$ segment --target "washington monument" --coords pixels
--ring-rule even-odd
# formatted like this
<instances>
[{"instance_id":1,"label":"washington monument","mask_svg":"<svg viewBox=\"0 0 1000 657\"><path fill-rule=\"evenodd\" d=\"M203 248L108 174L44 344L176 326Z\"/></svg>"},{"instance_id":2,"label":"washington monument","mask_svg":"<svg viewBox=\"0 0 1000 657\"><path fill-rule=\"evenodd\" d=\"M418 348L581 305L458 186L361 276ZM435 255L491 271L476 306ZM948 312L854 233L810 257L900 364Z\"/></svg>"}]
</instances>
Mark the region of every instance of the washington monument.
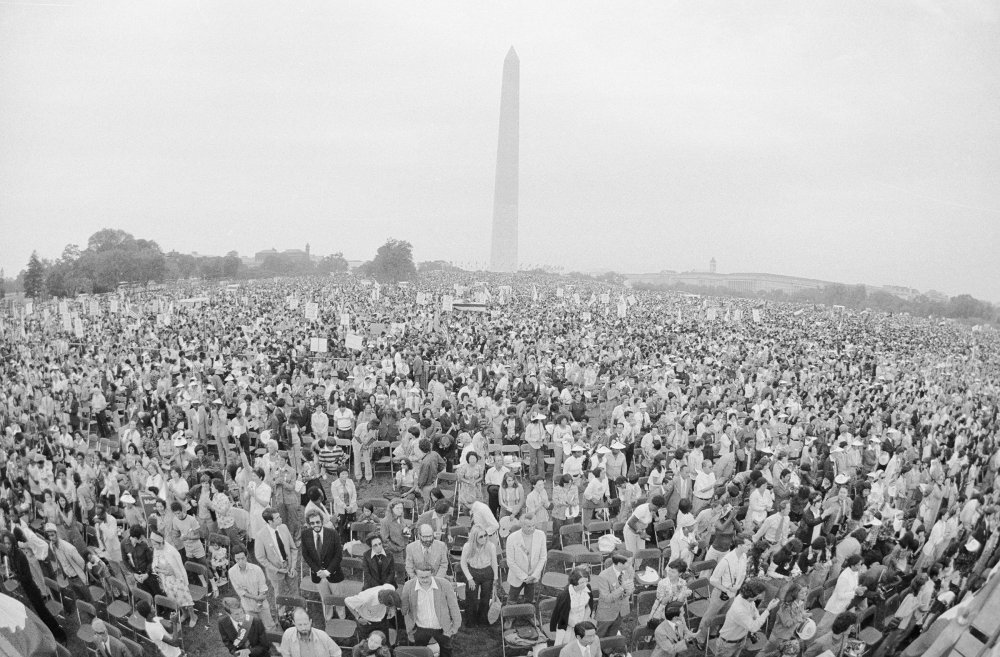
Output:
<instances>
[{"instance_id":1,"label":"washington monument","mask_svg":"<svg viewBox=\"0 0 1000 657\"><path fill-rule=\"evenodd\" d=\"M517 271L518 223L519 113L519 58L512 46L504 60L501 95L498 146L497 157L490 271L511 272Z\"/></svg>"}]
</instances>

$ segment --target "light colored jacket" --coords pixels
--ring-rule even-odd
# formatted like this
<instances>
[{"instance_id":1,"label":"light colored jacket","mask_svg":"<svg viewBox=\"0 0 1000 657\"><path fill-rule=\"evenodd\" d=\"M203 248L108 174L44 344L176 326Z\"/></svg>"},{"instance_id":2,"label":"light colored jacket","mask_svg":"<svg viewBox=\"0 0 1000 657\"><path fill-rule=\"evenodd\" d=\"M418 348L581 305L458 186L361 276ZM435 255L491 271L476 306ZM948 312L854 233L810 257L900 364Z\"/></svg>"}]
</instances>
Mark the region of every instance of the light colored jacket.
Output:
<instances>
[{"instance_id":1,"label":"light colored jacket","mask_svg":"<svg viewBox=\"0 0 1000 657\"><path fill-rule=\"evenodd\" d=\"M534 577L540 581L546 562L547 554L546 535L538 529L534 531L531 538L531 546L527 545L522 529L514 532L507 538L506 547L506 552L508 567L508 582L511 586L520 587L528 577Z\"/></svg>"},{"instance_id":2,"label":"light colored jacket","mask_svg":"<svg viewBox=\"0 0 1000 657\"><path fill-rule=\"evenodd\" d=\"M312 628L312 639L317 649L313 654L319 657L341 657L343 651L324 631ZM285 630L278 650L283 657L301 657L301 646L297 630L294 626Z\"/></svg>"}]
</instances>

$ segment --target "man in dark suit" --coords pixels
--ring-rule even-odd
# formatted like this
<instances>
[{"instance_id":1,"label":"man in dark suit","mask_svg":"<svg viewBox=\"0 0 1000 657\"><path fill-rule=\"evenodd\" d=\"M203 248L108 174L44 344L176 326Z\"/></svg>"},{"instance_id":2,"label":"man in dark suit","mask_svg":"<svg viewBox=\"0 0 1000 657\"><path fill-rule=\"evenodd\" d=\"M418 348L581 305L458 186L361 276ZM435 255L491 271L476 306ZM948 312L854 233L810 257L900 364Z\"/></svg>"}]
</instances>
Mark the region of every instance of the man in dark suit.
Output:
<instances>
[{"instance_id":1,"label":"man in dark suit","mask_svg":"<svg viewBox=\"0 0 1000 657\"><path fill-rule=\"evenodd\" d=\"M226 615L219 619L219 634L222 638L222 643L232 656L239 657L265 657L271 653L271 647L267 639L267 633L264 629L264 623L259 618L246 614L238 598L226 598L221 602L226 611Z\"/></svg>"},{"instance_id":2,"label":"man in dark suit","mask_svg":"<svg viewBox=\"0 0 1000 657\"><path fill-rule=\"evenodd\" d=\"M131 657L130 652L121 640L109 634L105 624L100 618L96 618L92 621L91 628L94 634L93 646L96 650L97 657Z\"/></svg>"},{"instance_id":3,"label":"man in dark suit","mask_svg":"<svg viewBox=\"0 0 1000 657\"><path fill-rule=\"evenodd\" d=\"M243 611L240 600L236 598L228 597L222 601L227 614L218 620L218 627L222 641L229 652L236 657L266 657L270 651L263 622L258 618L247 614Z\"/></svg>"},{"instance_id":4,"label":"man in dark suit","mask_svg":"<svg viewBox=\"0 0 1000 657\"><path fill-rule=\"evenodd\" d=\"M326 596L344 597L339 584L345 579L341 569L343 550L339 534L334 529L323 528L323 516L317 511L312 511L306 520L310 530L302 533L302 557L310 568L312 581L317 585L321 597ZM332 618L333 609L323 604L324 615L327 621ZM340 616L344 616L344 609L340 608Z\"/></svg>"}]
</instances>

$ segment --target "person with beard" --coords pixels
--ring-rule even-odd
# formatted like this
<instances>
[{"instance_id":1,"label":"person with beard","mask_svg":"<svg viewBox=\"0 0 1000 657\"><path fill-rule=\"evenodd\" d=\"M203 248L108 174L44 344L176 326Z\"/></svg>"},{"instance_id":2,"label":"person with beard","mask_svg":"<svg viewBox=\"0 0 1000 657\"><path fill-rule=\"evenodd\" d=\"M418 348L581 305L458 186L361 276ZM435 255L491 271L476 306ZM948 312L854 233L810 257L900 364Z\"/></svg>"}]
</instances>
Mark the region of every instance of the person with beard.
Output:
<instances>
[{"instance_id":1,"label":"person with beard","mask_svg":"<svg viewBox=\"0 0 1000 657\"><path fill-rule=\"evenodd\" d=\"M294 625L284 631L279 649L280 654L284 657L341 657L342 650L325 631L313 628L311 619L305 608L297 607L293 612L293 619Z\"/></svg>"}]
</instances>

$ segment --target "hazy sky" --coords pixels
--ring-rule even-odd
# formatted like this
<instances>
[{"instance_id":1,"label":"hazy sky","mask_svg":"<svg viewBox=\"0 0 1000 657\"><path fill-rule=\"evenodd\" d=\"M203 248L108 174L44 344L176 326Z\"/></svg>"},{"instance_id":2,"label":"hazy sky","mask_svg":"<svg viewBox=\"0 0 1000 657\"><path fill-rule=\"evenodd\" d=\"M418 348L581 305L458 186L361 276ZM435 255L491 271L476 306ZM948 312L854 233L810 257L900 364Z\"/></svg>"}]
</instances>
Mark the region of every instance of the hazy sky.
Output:
<instances>
[{"instance_id":1,"label":"hazy sky","mask_svg":"<svg viewBox=\"0 0 1000 657\"><path fill-rule=\"evenodd\" d=\"M10 276L23 268L33 248L48 258L106 226L156 240L164 249L215 254L310 246L315 254L342 251L350 259L368 259L388 236L411 240L417 260L488 261L502 61L511 44L521 59L520 261L633 272L704 269L713 255L721 271L764 271L846 282L905 285L1000 301L1000 14L993 0L774 2L339 2L0 0L0 264Z\"/></svg>"}]
</instances>

